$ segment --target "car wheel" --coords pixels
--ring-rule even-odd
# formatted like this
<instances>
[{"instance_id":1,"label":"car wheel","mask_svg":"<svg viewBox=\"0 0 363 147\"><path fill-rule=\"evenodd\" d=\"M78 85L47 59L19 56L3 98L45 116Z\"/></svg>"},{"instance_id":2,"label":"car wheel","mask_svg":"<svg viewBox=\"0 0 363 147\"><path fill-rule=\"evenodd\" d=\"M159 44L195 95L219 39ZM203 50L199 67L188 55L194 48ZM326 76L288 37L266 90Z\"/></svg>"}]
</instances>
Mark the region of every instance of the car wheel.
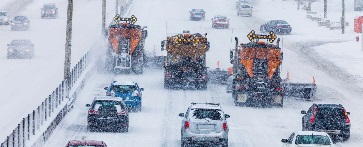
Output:
<instances>
[{"instance_id":1,"label":"car wheel","mask_svg":"<svg viewBox=\"0 0 363 147\"><path fill-rule=\"evenodd\" d=\"M342 141L346 141L349 140L350 136L350 130L342 130L342 132L340 136L341 138L342 136Z\"/></svg>"},{"instance_id":2,"label":"car wheel","mask_svg":"<svg viewBox=\"0 0 363 147\"><path fill-rule=\"evenodd\" d=\"M89 126L87 126L87 130L90 132L96 132L96 131L95 127Z\"/></svg>"},{"instance_id":3,"label":"car wheel","mask_svg":"<svg viewBox=\"0 0 363 147\"><path fill-rule=\"evenodd\" d=\"M228 147L228 139L224 139L221 143L221 146L224 147Z\"/></svg>"}]
</instances>

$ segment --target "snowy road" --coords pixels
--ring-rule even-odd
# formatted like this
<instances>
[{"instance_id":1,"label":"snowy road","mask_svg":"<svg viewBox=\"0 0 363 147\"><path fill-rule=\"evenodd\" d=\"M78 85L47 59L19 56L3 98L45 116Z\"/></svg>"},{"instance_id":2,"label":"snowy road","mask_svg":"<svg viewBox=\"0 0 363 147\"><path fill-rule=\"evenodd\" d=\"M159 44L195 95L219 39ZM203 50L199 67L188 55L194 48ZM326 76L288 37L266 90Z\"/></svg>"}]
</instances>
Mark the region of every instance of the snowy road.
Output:
<instances>
[{"instance_id":1,"label":"snowy road","mask_svg":"<svg viewBox=\"0 0 363 147\"><path fill-rule=\"evenodd\" d=\"M255 1L254 17L250 18L241 18L236 16L234 0L225 1L219 0L214 0L207 4L203 1L196 1L192 0L178 1L157 0L147 1L136 0L129 15L133 14L138 17L138 24L148 26L149 34L147 40L146 50L159 52L159 42L165 38L165 33L179 33L183 30L190 30L191 32L208 33L208 39L211 43L211 48L207 55L207 65L212 68L217 67L216 62L221 60L221 68L229 68L229 49L234 46L230 38L239 37L242 42L247 42L246 34L252 30L259 30L259 25L271 19L285 19L293 25L293 35L284 36L284 59L282 75L290 71L290 77L293 81L306 82L311 82L314 75L319 86L317 100L311 102L295 99L285 99L283 109L272 108L268 109L235 107L230 94L225 93L225 86L210 85L207 91L163 90L163 71L146 71L142 76L132 75L116 75L100 73L94 75L78 99L73 110L61 123L45 146L64 146L68 140L85 138L105 141L110 146L158 146L167 147L180 145L180 135L181 119L177 114L185 111L191 102L212 102L221 103L226 112L232 116L228 121L230 129L229 140L229 145L239 147L250 147L281 146L280 140L289 136L291 132L301 130L301 110L305 110L313 103L342 103L351 114L350 118L352 122L351 139L347 142L338 144L342 146L355 147L360 147L362 143L363 121L360 105L362 101L360 92L349 86L341 86L342 82L349 85L350 80L335 77L331 72L338 72L342 69L329 70L318 66L328 62L316 55L310 56L313 51L300 51L309 49L313 46L312 41L345 41L343 36L339 36L339 32L332 32L317 28L312 22L308 22L300 12L296 11L292 2L270 1ZM87 109L84 104L90 103L94 96L104 94L103 87L107 86L114 77L136 81L145 89L142 112L130 114L130 131L126 133L105 133L101 132L95 133L87 132L86 126ZM211 28L210 18L218 14L225 15L230 18L231 26L229 30L215 29ZM197 22L188 21L188 11L193 8L202 8L207 12L205 21ZM277 10L285 10L295 15L284 15L284 11Z\"/></svg>"}]
</instances>

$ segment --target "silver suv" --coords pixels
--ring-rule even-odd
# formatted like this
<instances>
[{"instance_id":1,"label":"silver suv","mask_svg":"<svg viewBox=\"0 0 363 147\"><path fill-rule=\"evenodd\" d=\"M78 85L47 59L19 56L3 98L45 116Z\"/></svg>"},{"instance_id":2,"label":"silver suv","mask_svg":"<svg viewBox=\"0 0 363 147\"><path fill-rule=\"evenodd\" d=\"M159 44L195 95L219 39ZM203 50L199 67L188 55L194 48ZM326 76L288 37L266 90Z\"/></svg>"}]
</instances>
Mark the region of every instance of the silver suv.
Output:
<instances>
[{"instance_id":1,"label":"silver suv","mask_svg":"<svg viewBox=\"0 0 363 147\"><path fill-rule=\"evenodd\" d=\"M228 135L229 129L228 124L226 119L230 117L228 114L224 114L223 110L221 108L220 104L212 103L191 103L186 113L180 113L179 116L183 118L181 126L181 147L193 146L194 144L205 143L221 144L224 147L228 147Z\"/></svg>"},{"instance_id":2,"label":"silver suv","mask_svg":"<svg viewBox=\"0 0 363 147\"><path fill-rule=\"evenodd\" d=\"M4 11L0 10L0 25L9 25L9 20L10 22L8 15L6 11Z\"/></svg>"}]
</instances>

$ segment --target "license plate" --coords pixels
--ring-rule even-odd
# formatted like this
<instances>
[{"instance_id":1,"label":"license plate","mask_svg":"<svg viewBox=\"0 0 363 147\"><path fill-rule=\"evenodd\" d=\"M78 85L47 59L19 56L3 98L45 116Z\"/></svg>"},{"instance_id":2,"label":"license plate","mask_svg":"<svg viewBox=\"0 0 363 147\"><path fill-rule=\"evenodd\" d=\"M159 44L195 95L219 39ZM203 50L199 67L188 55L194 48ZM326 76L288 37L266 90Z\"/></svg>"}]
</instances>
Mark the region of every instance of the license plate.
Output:
<instances>
[{"instance_id":1,"label":"license plate","mask_svg":"<svg viewBox=\"0 0 363 147\"><path fill-rule=\"evenodd\" d=\"M203 130L214 130L214 126L216 125L211 124L208 124L204 125L198 125L198 129Z\"/></svg>"},{"instance_id":2,"label":"license plate","mask_svg":"<svg viewBox=\"0 0 363 147\"><path fill-rule=\"evenodd\" d=\"M246 102L247 98L248 97L244 94L238 94L237 97L237 101L240 102Z\"/></svg>"}]
</instances>

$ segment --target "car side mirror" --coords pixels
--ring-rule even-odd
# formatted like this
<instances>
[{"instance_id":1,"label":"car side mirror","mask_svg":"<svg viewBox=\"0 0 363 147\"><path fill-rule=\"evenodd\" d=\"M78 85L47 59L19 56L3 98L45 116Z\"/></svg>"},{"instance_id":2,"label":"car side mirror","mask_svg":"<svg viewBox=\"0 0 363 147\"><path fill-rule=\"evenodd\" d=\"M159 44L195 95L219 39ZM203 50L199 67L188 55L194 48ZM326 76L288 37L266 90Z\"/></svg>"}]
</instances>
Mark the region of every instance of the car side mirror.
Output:
<instances>
[{"instance_id":1,"label":"car side mirror","mask_svg":"<svg viewBox=\"0 0 363 147\"><path fill-rule=\"evenodd\" d=\"M225 118L230 118L230 115L226 114L225 113Z\"/></svg>"},{"instance_id":2,"label":"car side mirror","mask_svg":"<svg viewBox=\"0 0 363 147\"><path fill-rule=\"evenodd\" d=\"M286 139L282 139L281 142L286 143L289 141Z\"/></svg>"},{"instance_id":3,"label":"car side mirror","mask_svg":"<svg viewBox=\"0 0 363 147\"><path fill-rule=\"evenodd\" d=\"M347 112L348 115L350 115L350 112Z\"/></svg>"},{"instance_id":4,"label":"car side mirror","mask_svg":"<svg viewBox=\"0 0 363 147\"><path fill-rule=\"evenodd\" d=\"M86 107L90 107L91 105L90 104L86 104Z\"/></svg>"},{"instance_id":5,"label":"car side mirror","mask_svg":"<svg viewBox=\"0 0 363 147\"><path fill-rule=\"evenodd\" d=\"M144 88L140 88L140 91L144 91Z\"/></svg>"},{"instance_id":6,"label":"car side mirror","mask_svg":"<svg viewBox=\"0 0 363 147\"><path fill-rule=\"evenodd\" d=\"M108 90L108 87L104 87L104 90Z\"/></svg>"},{"instance_id":7,"label":"car side mirror","mask_svg":"<svg viewBox=\"0 0 363 147\"><path fill-rule=\"evenodd\" d=\"M179 113L180 118L181 117L184 117L184 113Z\"/></svg>"},{"instance_id":8,"label":"car side mirror","mask_svg":"<svg viewBox=\"0 0 363 147\"><path fill-rule=\"evenodd\" d=\"M302 109L301 114L306 114L306 112L307 111L303 110Z\"/></svg>"},{"instance_id":9,"label":"car side mirror","mask_svg":"<svg viewBox=\"0 0 363 147\"><path fill-rule=\"evenodd\" d=\"M7 46L10 46L10 44L7 44Z\"/></svg>"}]
</instances>

